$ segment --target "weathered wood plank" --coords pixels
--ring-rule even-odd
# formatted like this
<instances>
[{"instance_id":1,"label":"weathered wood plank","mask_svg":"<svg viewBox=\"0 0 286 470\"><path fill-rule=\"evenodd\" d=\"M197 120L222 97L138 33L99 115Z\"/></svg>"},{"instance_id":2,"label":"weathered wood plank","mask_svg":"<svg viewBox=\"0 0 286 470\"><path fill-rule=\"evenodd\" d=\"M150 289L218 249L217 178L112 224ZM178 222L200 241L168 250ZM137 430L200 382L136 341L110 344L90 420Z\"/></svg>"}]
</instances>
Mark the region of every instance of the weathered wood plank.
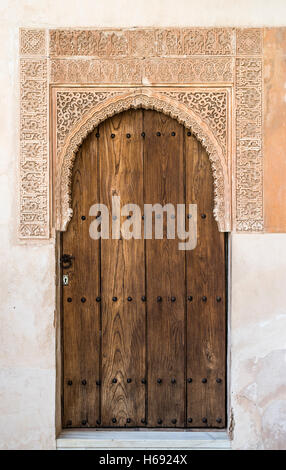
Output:
<instances>
[{"instance_id":1,"label":"weathered wood plank","mask_svg":"<svg viewBox=\"0 0 286 470\"><path fill-rule=\"evenodd\" d=\"M166 239L166 231L163 240L146 240L147 313L148 317L148 425L165 427L184 426L185 404L185 379L184 375L185 357L184 331L185 327L185 253L178 250L178 239ZM154 111L144 111L144 131L146 135L144 150L144 202L150 204L184 203L185 198L184 179L183 136L183 127L171 118ZM166 230L166 218L164 215L164 225ZM162 301L157 301L158 296L162 297ZM170 301L172 297L176 298L175 302ZM157 132L161 132L161 136L157 136ZM157 380L161 379L160 385Z\"/></svg>"},{"instance_id":2,"label":"weathered wood plank","mask_svg":"<svg viewBox=\"0 0 286 470\"><path fill-rule=\"evenodd\" d=\"M63 269L63 273L69 275L69 285L63 287L63 308L64 392L64 408L63 425L75 427L97 426L96 421L100 419L100 401L99 388L95 385L99 378L100 342L99 338L100 324L100 307L95 298L99 293L100 285L99 256L100 242L93 240L89 237L89 211L90 205L98 200L97 140L93 132L81 146L76 159L73 171L72 193L73 197L73 216L67 231L63 235L63 242L62 253L74 255L71 269ZM68 381L72 381L72 385L68 385Z\"/></svg>"},{"instance_id":3,"label":"weathered wood plank","mask_svg":"<svg viewBox=\"0 0 286 470\"><path fill-rule=\"evenodd\" d=\"M134 240L122 239L101 240L102 287L102 420L103 426L139 426L145 417L145 385L140 382L145 376L145 303L140 299L145 292L144 239ZM111 196L120 196L122 205L130 203L135 203L143 207L143 139L141 135L142 123L142 110L119 114L103 123L100 127L99 149L100 159L101 201L111 209ZM116 302L112 301L113 296L117 298ZM130 384L126 381L131 378ZM110 138L113 133L115 138ZM132 300L128 301L129 296Z\"/></svg>"},{"instance_id":4,"label":"weathered wood plank","mask_svg":"<svg viewBox=\"0 0 286 470\"><path fill-rule=\"evenodd\" d=\"M186 252L187 260L187 295L193 297L193 301L188 301L187 320L187 378L191 378L193 382L187 384L187 423L189 427L225 427L225 360L226 341L225 286L225 242L223 233L218 232L218 227L213 215L213 179L208 155L199 142L185 131L186 165L186 198L189 203L197 204L198 210L198 225L197 229L198 243L196 249ZM220 384L215 379L221 379Z\"/></svg>"}]
</instances>

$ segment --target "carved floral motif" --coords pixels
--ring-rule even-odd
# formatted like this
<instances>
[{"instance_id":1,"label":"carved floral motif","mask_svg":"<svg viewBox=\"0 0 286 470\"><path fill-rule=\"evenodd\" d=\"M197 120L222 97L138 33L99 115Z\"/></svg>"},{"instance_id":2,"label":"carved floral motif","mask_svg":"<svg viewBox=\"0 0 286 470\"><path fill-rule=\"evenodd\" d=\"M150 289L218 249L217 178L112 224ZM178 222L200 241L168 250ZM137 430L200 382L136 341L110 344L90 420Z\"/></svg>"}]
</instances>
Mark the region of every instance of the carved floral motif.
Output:
<instances>
[{"instance_id":1,"label":"carved floral motif","mask_svg":"<svg viewBox=\"0 0 286 470\"><path fill-rule=\"evenodd\" d=\"M146 29L114 30L50 30L50 57L71 56L117 57L152 57L200 55L233 55L235 31L230 28L183 28L153 29L144 28Z\"/></svg>"},{"instance_id":2,"label":"carved floral motif","mask_svg":"<svg viewBox=\"0 0 286 470\"><path fill-rule=\"evenodd\" d=\"M127 106L150 106L168 113L193 128L208 150L215 174L216 186L216 216L222 230L229 230L230 204L229 169L232 165L233 220L235 230L250 231L263 230L263 158L262 135L262 30L257 28L141 28L137 29L105 30L74 29L50 30L49 55L46 49L46 29L22 29L20 33L20 97L21 101L20 124L20 215L19 232L20 238L49 238L48 89L48 84L67 84L81 85L81 90L74 88L73 95L69 95L71 87L63 88L57 98L56 144L61 156L67 142L79 122L91 112L95 118L89 124ZM236 113L235 130L227 103L226 84L234 89L234 101ZM230 128L232 136L236 136L236 154L231 157L229 137ZM135 94L124 101L123 95L131 84ZM173 90L177 86L193 84L193 90ZM61 201L68 206L69 195L61 195ZM62 172L63 159L58 165L57 174ZM100 85L97 90L90 91L91 86ZM163 85L159 91L152 85ZM71 154L65 154L74 159L73 149ZM83 136L88 129L82 127ZM101 85L106 85L105 90L100 90ZM109 107L102 109L109 102Z\"/></svg>"},{"instance_id":3,"label":"carved floral motif","mask_svg":"<svg viewBox=\"0 0 286 470\"><path fill-rule=\"evenodd\" d=\"M168 88L168 92L156 89L157 94L167 96L191 109L206 122L213 132L221 146L225 157L227 146L227 92L222 90L182 91L176 91ZM123 93L122 91L111 89L107 91L78 89L70 89L68 90L57 90L56 95L56 109L57 123L56 127L57 143L57 153L60 152L66 137L71 131L74 124L78 123L87 111L106 100Z\"/></svg>"},{"instance_id":4,"label":"carved floral motif","mask_svg":"<svg viewBox=\"0 0 286 470\"><path fill-rule=\"evenodd\" d=\"M56 95L56 115L57 119L56 130L56 134L57 140L56 144L57 148L57 153L61 150L64 140L71 130L74 124L79 122L83 115L89 110L105 100L121 93L120 91L86 91L71 90L67 91L58 91Z\"/></svg>"},{"instance_id":5,"label":"carved floral motif","mask_svg":"<svg viewBox=\"0 0 286 470\"><path fill-rule=\"evenodd\" d=\"M83 118L69 135L58 158L58 173L56 185L56 229L65 231L72 216L71 199L71 183L73 163L78 149L85 138L99 123L116 114L130 108L137 108L154 109L169 115L192 130L192 131L202 143L209 154L213 170L215 199L214 215L221 231L226 231L230 230L231 223L230 216L230 209L228 169L221 148L213 134L203 120L191 110L185 106L159 93L155 93L150 90L142 89L120 94L110 99L93 109L89 113L85 114Z\"/></svg>"},{"instance_id":6,"label":"carved floral motif","mask_svg":"<svg viewBox=\"0 0 286 470\"><path fill-rule=\"evenodd\" d=\"M246 28L242 29L237 29L237 37L236 46L237 54L250 55L258 55L262 53L262 33L261 29L257 28Z\"/></svg>"},{"instance_id":7,"label":"carved floral motif","mask_svg":"<svg viewBox=\"0 0 286 470\"><path fill-rule=\"evenodd\" d=\"M20 54L23 56L29 55L30 56L45 56L46 52L46 31L42 29L20 29Z\"/></svg>"},{"instance_id":8,"label":"carved floral motif","mask_svg":"<svg viewBox=\"0 0 286 470\"><path fill-rule=\"evenodd\" d=\"M234 62L233 58L227 57L204 58L200 57L183 58L144 59L81 59L53 59L51 62L51 83L72 84L76 83L81 84L113 84L117 83L127 84L142 85L173 83L183 84L198 83L210 83L233 82Z\"/></svg>"},{"instance_id":9,"label":"carved floral motif","mask_svg":"<svg viewBox=\"0 0 286 470\"><path fill-rule=\"evenodd\" d=\"M219 90L206 90L202 91L169 91L163 92L163 94L170 97L183 104L187 107L191 109L203 119L207 123L222 147L224 156L226 154L227 148L227 92Z\"/></svg>"},{"instance_id":10,"label":"carved floral motif","mask_svg":"<svg viewBox=\"0 0 286 470\"><path fill-rule=\"evenodd\" d=\"M236 227L238 231L259 231L263 230L263 169L262 146L262 60L259 58L239 58L236 64L236 121L237 125L236 146Z\"/></svg>"},{"instance_id":11,"label":"carved floral motif","mask_svg":"<svg viewBox=\"0 0 286 470\"><path fill-rule=\"evenodd\" d=\"M20 238L49 238L49 203L48 190L49 186L48 155L48 131L47 127L48 123L47 114L48 99L47 84L47 59L33 59L27 58L20 61L20 100L21 104L20 125L20 176L21 180L20 195L20 210L19 233Z\"/></svg>"}]
</instances>

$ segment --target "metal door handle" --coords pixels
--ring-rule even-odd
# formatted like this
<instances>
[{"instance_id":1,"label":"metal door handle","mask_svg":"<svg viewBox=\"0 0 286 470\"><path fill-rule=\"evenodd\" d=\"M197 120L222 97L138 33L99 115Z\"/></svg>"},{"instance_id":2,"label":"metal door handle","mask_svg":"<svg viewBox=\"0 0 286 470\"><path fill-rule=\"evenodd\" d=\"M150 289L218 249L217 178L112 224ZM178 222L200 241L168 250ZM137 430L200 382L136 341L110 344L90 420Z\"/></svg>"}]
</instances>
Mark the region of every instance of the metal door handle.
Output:
<instances>
[{"instance_id":1,"label":"metal door handle","mask_svg":"<svg viewBox=\"0 0 286 470\"><path fill-rule=\"evenodd\" d=\"M72 260L76 258L75 257L71 255L67 254L63 254L60 259L61 265L63 269L67 269L71 267L72 265Z\"/></svg>"}]
</instances>

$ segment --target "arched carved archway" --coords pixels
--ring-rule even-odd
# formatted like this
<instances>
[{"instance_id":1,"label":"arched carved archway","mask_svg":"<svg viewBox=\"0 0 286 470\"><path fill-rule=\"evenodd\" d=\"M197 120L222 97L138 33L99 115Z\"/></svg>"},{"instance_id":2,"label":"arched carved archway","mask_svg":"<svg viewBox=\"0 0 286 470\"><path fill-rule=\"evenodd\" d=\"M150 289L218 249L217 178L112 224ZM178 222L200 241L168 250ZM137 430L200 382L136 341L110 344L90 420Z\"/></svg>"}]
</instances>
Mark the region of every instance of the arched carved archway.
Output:
<instances>
[{"instance_id":1,"label":"arched carved archway","mask_svg":"<svg viewBox=\"0 0 286 470\"><path fill-rule=\"evenodd\" d=\"M140 108L156 110L170 116L191 130L206 149L210 159L214 178L214 215L220 231L229 231L231 227L230 203L231 199L229 178L227 165L222 147L209 125L197 114L192 109L168 96L164 96L149 89L138 89L114 96L95 106L76 123L67 137L58 158L57 167L55 202L56 208L55 229L61 231L65 231L72 216L71 201L71 180L73 164L79 147L88 134L103 121L116 114L131 108Z\"/></svg>"}]
</instances>

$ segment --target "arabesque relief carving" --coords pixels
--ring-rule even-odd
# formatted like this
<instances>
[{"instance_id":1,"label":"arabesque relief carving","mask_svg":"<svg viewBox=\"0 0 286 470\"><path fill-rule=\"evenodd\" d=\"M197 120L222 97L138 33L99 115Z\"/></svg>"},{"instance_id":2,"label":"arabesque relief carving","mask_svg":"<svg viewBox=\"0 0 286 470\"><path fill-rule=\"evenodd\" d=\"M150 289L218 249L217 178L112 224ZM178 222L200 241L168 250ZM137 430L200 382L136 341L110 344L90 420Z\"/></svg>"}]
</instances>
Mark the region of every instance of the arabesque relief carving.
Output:
<instances>
[{"instance_id":1,"label":"arabesque relief carving","mask_svg":"<svg viewBox=\"0 0 286 470\"><path fill-rule=\"evenodd\" d=\"M51 189L54 194L53 217L56 229L64 229L70 217L70 171L77 147L85 136L103 119L128 107L148 107L166 112L193 130L208 151L214 172L215 190L215 214L220 230L263 231L263 158L262 135L262 30L258 28L149 28L104 30L82 29L30 29L20 30L20 85L21 89L20 140L20 209L19 236L23 239L50 238L49 210L49 176L48 143L52 143L55 180ZM48 88L51 84L51 109L49 110ZM49 114L54 132L50 135L48 119Z\"/></svg>"},{"instance_id":2,"label":"arabesque relief carving","mask_svg":"<svg viewBox=\"0 0 286 470\"><path fill-rule=\"evenodd\" d=\"M22 56L20 60L20 184L19 192L20 194L19 237L24 239L35 238L40 239L49 237L49 170L48 147L48 81L46 41L46 32L42 30L24 30L21 35L20 42L20 49Z\"/></svg>"},{"instance_id":3,"label":"arabesque relief carving","mask_svg":"<svg viewBox=\"0 0 286 470\"><path fill-rule=\"evenodd\" d=\"M166 90L156 88L156 93L167 96L191 109L210 127L222 148L225 157L227 146L227 107L228 93L226 90L218 89L207 90L171 89ZM122 94L125 89L118 90L110 89L104 91L96 89L70 89L66 90L58 89L56 92L56 135L57 155L60 151L66 137L72 130L73 126L81 120L85 113L104 101L118 95Z\"/></svg>"},{"instance_id":4,"label":"arabesque relief carving","mask_svg":"<svg viewBox=\"0 0 286 470\"><path fill-rule=\"evenodd\" d=\"M230 216L229 183L229 173L223 149L215 135L199 114L194 112L191 108L167 96L164 92L147 89L132 90L131 89L102 101L101 105L92 107L90 112L84 114L82 119L67 133L68 137L65 141L63 146L59 148L59 153L57 157L58 167L56 182L56 229L61 230L66 230L69 221L72 216L71 201L71 181L73 164L78 148L88 134L101 122L115 114L131 108L137 108L154 109L169 115L183 124L193 132L202 143L208 152L212 164L214 180L214 215L221 231L229 231L231 224ZM104 98L104 93L101 93L101 98Z\"/></svg>"},{"instance_id":5,"label":"arabesque relief carving","mask_svg":"<svg viewBox=\"0 0 286 470\"><path fill-rule=\"evenodd\" d=\"M51 59L51 81L55 83L78 84L127 84L135 85L170 84L211 83L225 83L232 82L234 78L234 58L226 57L205 58L195 57L191 59L187 58L165 58L163 63L158 59L91 59Z\"/></svg>"},{"instance_id":6,"label":"arabesque relief carving","mask_svg":"<svg viewBox=\"0 0 286 470\"><path fill-rule=\"evenodd\" d=\"M231 55L234 51L235 37L233 28L168 28L164 29L160 28L137 28L135 29L93 30L70 29L56 30L50 30L50 57L75 56L116 57L156 57L180 55L184 56L197 55Z\"/></svg>"}]
</instances>

